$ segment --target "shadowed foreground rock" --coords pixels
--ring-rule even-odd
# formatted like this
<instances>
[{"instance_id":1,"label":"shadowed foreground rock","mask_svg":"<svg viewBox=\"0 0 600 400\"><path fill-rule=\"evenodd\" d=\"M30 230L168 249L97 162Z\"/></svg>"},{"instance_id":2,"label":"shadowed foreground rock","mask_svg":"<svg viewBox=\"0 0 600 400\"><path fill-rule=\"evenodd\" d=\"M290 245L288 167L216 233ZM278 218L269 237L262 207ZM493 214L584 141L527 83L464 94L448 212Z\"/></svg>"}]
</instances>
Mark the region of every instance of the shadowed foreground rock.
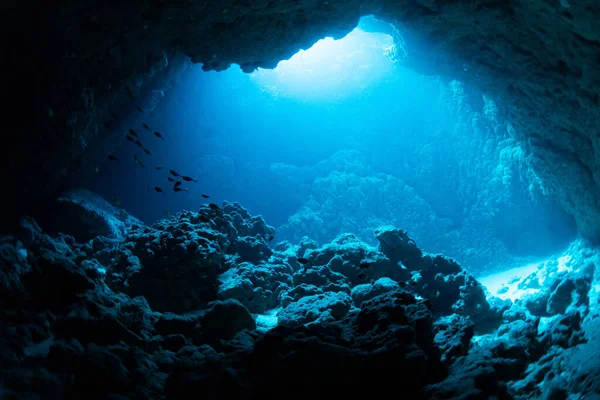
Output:
<instances>
[{"instance_id":1,"label":"shadowed foreground rock","mask_svg":"<svg viewBox=\"0 0 600 400\"><path fill-rule=\"evenodd\" d=\"M222 214L203 206L198 213L186 211L150 226L132 226L119 238L96 237L83 243L63 234L49 236L31 219L23 220L20 233L0 239L0 364L0 398L5 399L141 399L250 398L327 398L334 389L339 396L382 396L394 392L411 399L525 399L552 398L567 393L589 398L598 388L598 314L597 293L593 286L579 286L579 296L553 301L555 318L543 323L528 311L526 303L503 303L486 295L478 282L451 259L422 253L405 231L388 226L376 232L383 245L371 248L348 233L321 248L306 239L296 246L284 242L270 249L267 243L274 231L259 217L252 217L237 203L224 203ZM595 282L594 270L582 268L581 273ZM599 255L587 252L582 265ZM239 241L254 243L251 250ZM551 284L552 298L559 295Z\"/></svg>"}]
</instances>

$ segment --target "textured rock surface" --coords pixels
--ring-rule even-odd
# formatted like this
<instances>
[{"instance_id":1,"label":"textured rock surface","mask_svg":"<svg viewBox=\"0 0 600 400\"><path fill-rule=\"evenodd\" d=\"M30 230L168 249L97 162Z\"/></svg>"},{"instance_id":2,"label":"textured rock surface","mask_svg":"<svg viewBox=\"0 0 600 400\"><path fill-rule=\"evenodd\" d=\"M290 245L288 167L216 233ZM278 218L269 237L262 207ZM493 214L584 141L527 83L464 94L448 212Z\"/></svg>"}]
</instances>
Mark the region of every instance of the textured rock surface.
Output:
<instances>
[{"instance_id":1,"label":"textured rock surface","mask_svg":"<svg viewBox=\"0 0 600 400\"><path fill-rule=\"evenodd\" d=\"M524 304L501 303L485 296L482 286L450 258L423 254L405 231L388 226L379 231L403 240L385 240L385 247L371 247L347 234L320 248L306 240L299 246L281 243L254 264L246 261L237 240L261 242L272 230L261 218L250 216L239 204L225 203L221 214L202 206L198 212L186 211L150 226L131 226L118 238L96 237L83 244L64 234L48 235L31 219L23 219L20 232L0 238L0 398L120 398L193 399L202 393L203 398L323 398L333 391L345 398L358 395L383 397L394 389L411 399L516 399L565 398L566 393L588 399L598 390L599 326L597 294L598 272L588 267L600 254L581 246L572 248L580 266L570 280L561 275L539 291L557 297L556 304L566 305L567 298L555 292L562 285L575 285L567 306L554 308L555 316L542 319L531 314ZM372 269L374 277L370 283L356 276ZM414 260L410 273L398 260ZM307 260L298 260L298 252L305 253ZM548 263L550 276L556 263Z\"/></svg>"},{"instance_id":2,"label":"textured rock surface","mask_svg":"<svg viewBox=\"0 0 600 400\"><path fill-rule=\"evenodd\" d=\"M336 293L328 292L327 293L303 297L298 301L290 304L278 314L278 323L283 326L305 325L315 321L319 322L340 320L347 315L352 306L352 299L348 294L341 292Z\"/></svg>"},{"instance_id":3,"label":"textured rock surface","mask_svg":"<svg viewBox=\"0 0 600 400\"><path fill-rule=\"evenodd\" d=\"M112 205L102 198L91 192L84 189L75 189L65 193L57 200L57 204L54 206L51 218L42 222L46 230L56 233L62 233L72 236L80 242L85 242L99 236L114 238L120 238L133 227L138 227L144 224L136 218L128 214L122 209Z\"/></svg>"},{"instance_id":4,"label":"textured rock surface","mask_svg":"<svg viewBox=\"0 0 600 400\"><path fill-rule=\"evenodd\" d=\"M445 121L435 128L409 130L410 123L387 115L387 123L403 133L384 139L385 146L375 133L373 140L365 142L362 150L342 150L313 165L271 164L273 183L279 192L292 193L300 206L278 229L278 237L297 243L305 234L323 244L329 242L342 233L353 232L360 240L374 245L381 241L378 237L390 241L402 240L402 235L396 238L381 225L388 224L407 228L421 248L430 252L446 254L457 259L473 273L497 269L499 265L519 265L525 261L533 262L567 245L576 235L575 222L546 192L542 182L529 165L528 159L515 139L511 139L505 122L498 119L497 113L488 111L496 107L480 95L468 94L464 85L453 82L449 84L435 83L435 87L441 87L438 102L444 104L456 120ZM363 129L375 129L366 122ZM473 103L478 104L477 111L473 111ZM399 162L398 154L404 154Z\"/></svg>"},{"instance_id":5,"label":"textured rock surface","mask_svg":"<svg viewBox=\"0 0 600 400\"><path fill-rule=\"evenodd\" d=\"M567 210L575 214L581 233L594 240L600 240L599 222L600 190L598 106L600 95L596 89L600 78L600 70L588 60L597 60L600 55L600 30L592 21L600 10L592 2L577 3L565 1L552 3L538 2L517 2L489 5L483 2L471 3L473 7L460 3L422 3L421 13L403 9L396 17L412 34L404 35L409 55L406 62L419 71L451 75L481 90L505 106L506 118L515 124L517 136L523 139L524 149L547 188L558 196ZM427 54L410 55L412 38L416 44L425 42L429 45Z\"/></svg>"}]
</instances>

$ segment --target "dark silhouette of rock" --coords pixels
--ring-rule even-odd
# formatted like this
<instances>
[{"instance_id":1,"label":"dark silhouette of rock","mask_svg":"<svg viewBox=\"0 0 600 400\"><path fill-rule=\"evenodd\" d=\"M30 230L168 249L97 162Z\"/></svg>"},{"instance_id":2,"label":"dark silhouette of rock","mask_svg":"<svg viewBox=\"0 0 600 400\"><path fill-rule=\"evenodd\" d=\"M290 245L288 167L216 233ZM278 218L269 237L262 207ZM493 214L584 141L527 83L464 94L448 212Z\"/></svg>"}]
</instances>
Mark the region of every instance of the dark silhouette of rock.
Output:
<instances>
[{"instance_id":1,"label":"dark silhouette of rock","mask_svg":"<svg viewBox=\"0 0 600 400\"><path fill-rule=\"evenodd\" d=\"M410 283L393 279L407 273L400 265L394 266L379 248L369 247L348 234L326 246L304 249L310 266L294 269L289 261L298 259L296 246L284 246L269 256L263 253L257 265L244 261L238 252L236 231L260 241L269 228L258 219L237 211L241 218L226 215L217 222L204 223L197 213L185 212L151 226L131 226L120 239L99 237L83 244L64 234L48 235L30 218L23 220L21 231L14 236L0 238L0 301L0 397L5 398L175 399L232 397L249 399L326 397L334 391L339 396L385 396L395 391L410 399L511 399L557 398L569 393L592 399L598 388L598 322L594 274L562 276L542 292L553 293L556 316L543 320L533 315L524 304L488 299L480 284L454 261L443 256L422 256L423 269L414 270ZM366 282L354 276L364 259L373 260L366 269L379 266L382 277ZM562 284L572 288L570 298L555 290ZM408 233L398 249L388 247L389 254L402 254ZM211 273L206 277L205 260L212 260ZM192 299L182 305L175 302L188 296Z\"/></svg>"}]
</instances>

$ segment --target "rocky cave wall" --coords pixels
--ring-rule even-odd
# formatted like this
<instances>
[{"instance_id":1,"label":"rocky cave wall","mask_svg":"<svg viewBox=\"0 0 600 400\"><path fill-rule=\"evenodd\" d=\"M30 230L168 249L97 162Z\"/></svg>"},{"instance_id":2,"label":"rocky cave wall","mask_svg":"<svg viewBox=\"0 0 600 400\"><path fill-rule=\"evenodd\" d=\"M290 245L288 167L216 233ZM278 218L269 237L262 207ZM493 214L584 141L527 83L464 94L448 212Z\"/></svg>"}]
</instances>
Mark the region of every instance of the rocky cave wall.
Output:
<instances>
[{"instance_id":1,"label":"rocky cave wall","mask_svg":"<svg viewBox=\"0 0 600 400\"><path fill-rule=\"evenodd\" d=\"M546 195L544 184L531 169L523 151L511 132L511 126L498 118L496 104L455 80L445 85L436 80L440 93L431 95L454 117L437 124L417 123L401 111L392 112L393 118L385 123L394 126L394 118L399 122L392 137L382 140L374 131L366 134L372 141L363 141L356 149L340 151L316 164L274 163L263 177L276 192L299 197L301 206L277 229L278 239L297 243L306 235L319 243L331 241L340 234L350 231L369 244L375 245L376 240L372 233L379 225L387 223L405 227L424 250L453 257L475 276L514 265L525 265L567 246L576 234L572 217L556 206L554 199ZM360 129L370 129L377 124L367 120ZM433 107L432 114L439 112Z\"/></svg>"},{"instance_id":2,"label":"rocky cave wall","mask_svg":"<svg viewBox=\"0 0 600 400\"><path fill-rule=\"evenodd\" d=\"M384 398L396 389L405 398L417 400L460 399L596 399L600 388L600 323L598 304L600 249L590 249L579 239L559 258L552 258L506 284L498 294L519 288L525 296L513 302L490 296L476 279L451 257L423 253L406 231L389 225L376 228L377 246L367 245L352 234L343 234L321 247L308 237L297 244L270 241L275 231L261 216L253 216L239 203L223 202L222 207L203 205L197 212L185 211L149 226L87 190L75 190L65 195L57 211L57 232L43 231L33 218L23 218L21 229L10 236L0 236L0 393L1 399L198 399L280 399L322 399L334 392L341 398Z\"/></svg>"},{"instance_id":3,"label":"rocky cave wall","mask_svg":"<svg viewBox=\"0 0 600 400\"><path fill-rule=\"evenodd\" d=\"M2 147L2 179L9 191L6 196L13 206L27 207L39 199L39 195L57 190L71 160L79 156L91 137L100 134L110 117L109 108L131 113L135 99L142 99L154 88L144 80L149 75L155 75L167 54L185 54L208 70L222 70L236 62L247 72L259 67L269 68L325 36L341 37L355 27L360 16L372 14L378 18L396 23L400 30L407 55L404 64L423 74L436 74L460 80L484 92L504 107L506 118L512 121L531 161L551 192L555 193L565 208L575 216L581 234L590 239L600 240L600 94L600 26L596 22L600 7L590 0L571 4L568 0L554 2L477 0L468 2L371 0L245 1L225 1L216 3L185 1L130 2L113 6L91 1L75 6L66 2L29 8L24 5L10 4L3 27L9 40L7 63L10 73L8 88L13 94L11 108L27 113L27 117L17 117L6 133L12 145Z\"/></svg>"}]
</instances>

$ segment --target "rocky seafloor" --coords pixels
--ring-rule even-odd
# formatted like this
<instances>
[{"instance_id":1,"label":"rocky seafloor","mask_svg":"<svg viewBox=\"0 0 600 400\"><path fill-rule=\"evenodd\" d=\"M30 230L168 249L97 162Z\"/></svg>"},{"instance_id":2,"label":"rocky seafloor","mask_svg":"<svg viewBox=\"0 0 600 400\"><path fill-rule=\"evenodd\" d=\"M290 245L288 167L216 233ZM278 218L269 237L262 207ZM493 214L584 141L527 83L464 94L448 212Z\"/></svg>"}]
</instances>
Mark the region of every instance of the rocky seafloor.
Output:
<instances>
[{"instance_id":1,"label":"rocky seafloor","mask_svg":"<svg viewBox=\"0 0 600 400\"><path fill-rule=\"evenodd\" d=\"M406 231L389 225L375 229L378 246L367 245L348 233L321 247L307 237L298 243L278 242L276 232L259 216L251 216L240 204L225 202L217 208L204 205L197 211L185 211L149 226L87 191L73 191L59 200L52 220L38 223L29 217L22 220L20 232L0 238L0 399L106 399L317 398L351 396L393 396L406 399L600 399L600 281L599 252L578 241L559 259L543 263L530 275L513 282L529 294L513 302L492 296L473 276L450 258L424 253Z\"/></svg>"}]
</instances>

